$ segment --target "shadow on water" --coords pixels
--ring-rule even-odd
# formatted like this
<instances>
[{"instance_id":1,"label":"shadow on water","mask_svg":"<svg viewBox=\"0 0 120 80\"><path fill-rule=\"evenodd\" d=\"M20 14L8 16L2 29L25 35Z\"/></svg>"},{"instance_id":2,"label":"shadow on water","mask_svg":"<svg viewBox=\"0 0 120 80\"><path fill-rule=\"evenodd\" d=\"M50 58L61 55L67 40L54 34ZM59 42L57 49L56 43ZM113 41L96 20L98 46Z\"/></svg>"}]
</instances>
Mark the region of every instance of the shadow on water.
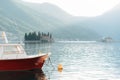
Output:
<instances>
[{"instance_id":1,"label":"shadow on water","mask_svg":"<svg viewBox=\"0 0 120 80\"><path fill-rule=\"evenodd\" d=\"M47 80L46 76L42 70L35 70L33 71L10 71L0 72L0 80Z\"/></svg>"}]
</instances>

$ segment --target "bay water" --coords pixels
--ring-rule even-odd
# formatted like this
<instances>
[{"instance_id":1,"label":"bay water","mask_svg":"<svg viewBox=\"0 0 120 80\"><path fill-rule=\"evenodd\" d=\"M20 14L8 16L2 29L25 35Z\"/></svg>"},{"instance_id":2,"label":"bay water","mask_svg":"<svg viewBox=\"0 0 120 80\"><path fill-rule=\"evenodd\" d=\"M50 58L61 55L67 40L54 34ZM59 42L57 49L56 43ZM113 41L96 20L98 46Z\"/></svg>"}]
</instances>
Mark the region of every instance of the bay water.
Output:
<instances>
[{"instance_id":1,"label":"bay water","mask_svg":"<svg viewBox=\"0 0 120 80\"><path fill-rule=\"evenodd\" d=\"M75 42L77 41L70 42L66 42L62 41L64 42L57 42L50 44L50 50L48 50L52 53L50 57L50 60L47 60L43 67L42 71L30 72L32 71L14 72L0 72L0 77L2 80L120 80L120 43L111 43L93 42ZM63 69L60 73L57 68L59 64L62 64L63 68ZM18 77L15 79L15 76L20 76ZM4 78L6 77L7 79ZM44 49L43 50L44 52Z\"/></svg>"}]
</instances>

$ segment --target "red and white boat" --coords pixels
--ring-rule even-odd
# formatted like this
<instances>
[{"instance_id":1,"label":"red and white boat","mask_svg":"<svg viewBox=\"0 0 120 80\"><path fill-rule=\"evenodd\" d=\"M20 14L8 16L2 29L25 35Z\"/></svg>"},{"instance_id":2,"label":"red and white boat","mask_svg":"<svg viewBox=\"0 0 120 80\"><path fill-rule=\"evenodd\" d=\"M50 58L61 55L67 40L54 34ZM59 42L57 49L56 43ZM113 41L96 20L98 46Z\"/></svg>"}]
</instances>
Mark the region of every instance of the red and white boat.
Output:
<instances>
[{"instance_id":1,"label":"red and white boat","mask_svg":"<svg viewBox=\"0 0 120 80\"><path fill-rule=\"evenodd\" d=\"M41 69L44 63L48 57L49 57L50 53L45 53L47 54L42 53L36 54L38 55L34 55L30 56L32 55L27 55L21 44L12 44L8 43L8 42L5 32L2 32L2 37L4 38L5 42L5 43L0 44L0 71L10 71L25 70L40 69Z\"/></svg>"}]
</instances>

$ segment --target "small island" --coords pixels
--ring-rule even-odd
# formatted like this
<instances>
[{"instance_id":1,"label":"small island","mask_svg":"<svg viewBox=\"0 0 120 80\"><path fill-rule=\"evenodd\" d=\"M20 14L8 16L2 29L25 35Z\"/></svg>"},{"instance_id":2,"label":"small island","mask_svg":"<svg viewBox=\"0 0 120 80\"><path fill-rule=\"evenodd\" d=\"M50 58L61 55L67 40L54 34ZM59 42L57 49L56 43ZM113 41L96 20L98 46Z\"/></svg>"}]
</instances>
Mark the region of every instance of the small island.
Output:
<instances>
[{"instance_id":1,"label":"small island","mask_svg":"<svg viewBox=\"0 0 120 80\"><path fill-rule=\"evenodd\" d=\"M49 43L53 42L53 38L51 33L47 32L49 33L45 33L41 32L43 33L37 32L39 33L35 32L28 32L30 33L25 33L24 38L24 42L27 43Z\"/></svg>"},{"instance_id":2,"label":"small island","mask_svg":"<svg viewBox=\"0 0 120 80\"><path fill-rule=\"evenodd\" d=\"M110 37L106 37L101 40L103 42L113 42L113 39Z\"/></svg>"}]
</instances>

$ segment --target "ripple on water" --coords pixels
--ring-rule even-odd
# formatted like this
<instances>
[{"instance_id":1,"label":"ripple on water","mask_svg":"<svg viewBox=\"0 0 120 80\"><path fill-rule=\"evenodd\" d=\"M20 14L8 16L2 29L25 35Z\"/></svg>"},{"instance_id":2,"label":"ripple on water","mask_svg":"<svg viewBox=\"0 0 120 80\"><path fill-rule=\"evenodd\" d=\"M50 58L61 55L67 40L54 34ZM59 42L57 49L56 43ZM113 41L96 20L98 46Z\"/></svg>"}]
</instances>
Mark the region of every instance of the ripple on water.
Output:
<instances>
[{"instance_id":1,"label":"ripple on water","mask_svg":"<svg viewBox=\"0 0 120 80\"><path fill-rule=\"evenodd\" d=\"M120 71L119 73L120 67L120 58L119 49L120 45L117 44L117 47L115 44L91 43L81 44L83 43L69 43L71 44L66 43L60 44L62 43L55 43L53 47L52 45L52 53L53 53L51 57L54 64L55 65L59 64L57 63L62 63L64 67L63 71L64 72L60 73L56 71L53 71L52 75L49 76L51 76L51 80L84 80L120 80Z\"/></svg>"}]
</instances>

